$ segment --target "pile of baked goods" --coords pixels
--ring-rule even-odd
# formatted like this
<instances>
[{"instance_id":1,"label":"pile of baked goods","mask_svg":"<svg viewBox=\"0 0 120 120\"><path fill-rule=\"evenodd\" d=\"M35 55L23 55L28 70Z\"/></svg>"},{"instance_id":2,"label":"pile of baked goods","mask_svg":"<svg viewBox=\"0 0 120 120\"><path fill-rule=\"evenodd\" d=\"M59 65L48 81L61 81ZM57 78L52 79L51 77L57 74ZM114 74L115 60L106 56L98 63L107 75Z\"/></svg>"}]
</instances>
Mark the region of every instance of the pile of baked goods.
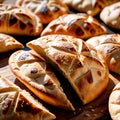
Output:
<instances>
[{"instance_id":1,"label":"pile of baked goods","mask_svg":"<svg viewBox=\"0 0 120 120\"><path fill-rule=\"evenodd\" d=\"M2 53L6 54L11 51L7 62L12 76L14 76L22 85L26 87L29 91L24 90L3 75L0 75L0 120L12 119L15 120L34 120L46 120L57 119L55 114L51 112L32 96L31 93L33 94L48 105L61 109L74 112L76 109L70 98L64 89L61 83L63 81L66 85L70 82L70 86L84 106L93 102L97 99L99 99L108 87L109 82L109 73L111 72L120 75L120 36L119 32L120 28L120 4L119 0L71 0L15 0L14 4L6 4L2 1L0 5L0 55ZM120 89L120 82L113 90L108 92L110 96L107 100L109 113L112 119L117 120L120 118L119 111L119 98L120 94L119 89ZM28 42L24 42L19 39L19 36L24 39L24 37L28 38ZM61 77L58 77L58 73ZM113 32L111 33L110 28Z\"/></svg>"}]
</instances>

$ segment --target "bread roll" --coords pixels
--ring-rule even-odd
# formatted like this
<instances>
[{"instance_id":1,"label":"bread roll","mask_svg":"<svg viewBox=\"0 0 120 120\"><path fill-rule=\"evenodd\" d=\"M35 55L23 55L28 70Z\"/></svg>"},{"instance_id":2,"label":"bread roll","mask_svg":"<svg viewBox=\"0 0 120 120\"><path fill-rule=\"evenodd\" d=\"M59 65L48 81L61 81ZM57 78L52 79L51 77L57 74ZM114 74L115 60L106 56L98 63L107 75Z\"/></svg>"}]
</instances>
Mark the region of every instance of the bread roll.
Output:
<instances>
[{"instance_id":1,"label":"bread roll","mask_svg":"<svg viewBox=\"0 0 120 120\"><path fill-rule=\"evenodd\" d=\"M52 34L60 34L69 35L79 38L83 39L87 39L93 36L99 35L102 34L107 33L107 29L97 21L98 20L94 18L91 16L86 15L88 14L84 14L80 13L82 14L71 14L63 15L49 23L47 27L46 25L46 28L42 31L41 36Z\"/></svg>"},{"instance_id":2,"label":"bread roll","mask_svg":"<svg viewBox=\"0 0 120 120\"><path fill-rule=\"evenodd\" d=\"M116 2L118 3L115 3L111 5L104 8L100 14L100 17L103 22L108 26L117 30L120 30L120 2Z\"/></svg>"},{"instance_id":3,"label":"bread roll","mask_svg":"<svg viewBox=\"0 0 120 120\"><path fill-rule=\"evenodd\" d=\"M29 51L20 50L15 52L10 56L9 60L9 64L10 68L13 73L18 79L21 82L37 96L44 101L49 104L61 108L68 110L74 110L74 108L70 102L67 97L64 93L62 88L60 85L60 83L57 78L53 71L50 68L43 59L39 57L34 54L33 54Z\"/></svg>"},{"instance_id":4,"label":"bread roll","mask_svg":"<svg viewBox=\"0 0 120 120\"><path fill-rule=\"evenodd\" d=\"M14 35L18 35L35 36L39 36L42 30L42 25L40 19L35 15L28 9L15 6L8 4L0 4L0 32L3 33Z\"/></svg>"},{"instance_id":5,"label":"bread roll","mask_svg":"<svg viewBox=\"0 0 120 120\"><path fill-rule=\"evenodd\" d=\"M63 2L69 6L71 8L76 10L80 12L84 12L90 15L94 16L100 13L101 10L106 6L114 3L120 0L63 0Z\"/></svg>"},{"instance_id":6,"label":"bread roll","mask_svg":"<svg viewBox=\"0 0 120 120\"><path fill-rule=\"evenodd\" d=\"M92 101L100 95L106 88L109 80L108 77L108 69L106 64L104 60L101 55L96 53L97 52L93 50L88 48L88 47L83 40L71 36L65 35L47 35L34 40L27 43L27 46L35 51L42 56L52 65L62 73L68 80L80 98L84 104L86 104Z\"/></svg>"},{"instance_id":7,"label":"bread roll","mask_svg":"<svg viewBox=\"0 0 120 120\"><path fill-rule=\"evenodd\" d=\"M0 53L8 52L9 51L17 49L20 49L24 47L23 44L18 41L13 37L9 35L1 33L0 34Z\"/></svg>"},{"instance_id":8,"label":"bread roll","mask_svg":"<svg viewBox=\"0 0 120 120\"><path fill-rule=\"evenodd\" d=\"M103 35L91 38L86 41L87 43L88 44L95 48L96 50L102 54L108 66L109 70L114 72L118 74L120 74L120 61L119 63L120 59L120 34L105 34L107 35Z\"/></svg>"},{"instance_id":9,"label":"bread roll","mask_svg":"<svg viewBox=\"0 0 120 120\"><path fill-rule=\"evenodd\" d=\"M109 112L112 119L115 120L120 120L120 83L118 83L114 88L110 95L108 105Z\"/></svg>"},{"instance_id":10,"label":"bread roll","mask_svg":"<svg viewBox=\"0 0 120 120\"><path fill-rule=\"evenodd\" d=\"M47 24L58 17L64 14L68 14L69 12L69 10L66 4L65 4L60 0L17 0L16 5L28 8L29 9L40 18L40 19L43 24Z\"/></svg>"},{"instance_id":11,"label":"bread roll","mask_svg":"<svg viewBox=\"0 0 120 120\"><path fill-rule=\"evenodd\" d=\"M24 90L21 89L9 80L5 78L2 76L0 76L0 120L32 120L51 120L56 118L54 114L53 114L48 110L39 102L32 97L29 93Z\"/></svg>"}]
</instances>

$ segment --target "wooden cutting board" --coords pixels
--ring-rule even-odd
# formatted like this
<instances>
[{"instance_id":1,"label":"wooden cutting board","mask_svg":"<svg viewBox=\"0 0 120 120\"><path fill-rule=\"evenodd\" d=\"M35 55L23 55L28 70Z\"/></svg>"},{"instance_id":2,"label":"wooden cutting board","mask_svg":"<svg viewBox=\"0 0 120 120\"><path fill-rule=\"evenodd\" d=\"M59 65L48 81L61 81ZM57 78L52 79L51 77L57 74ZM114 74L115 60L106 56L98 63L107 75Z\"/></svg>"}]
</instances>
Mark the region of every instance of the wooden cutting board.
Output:
<instances>
[{"instance_id":1,"label":"wooden cutting board","mask_svg":"<svg viewBox=\"0 0 120 120\"><path fill-rule=\"evenodd\" d=\"M56 120L111 120L108 109L108 103L109 95L111 92L114 86L118 83L120 79L119 75L112 73L110 73L109 78L109 83L106 89L97 99L90 103L86 105L83 105L78 97L67 81L68 80L64 80L64 83L62 83L62 87L63 87L66 94L70 100L73 104L75 108L75 110L74 112L68 111L58 108L51 106L45 103L38 98L22 84L17 80L15 76L14 76L9 68L8 62L9 58L9 56L15 51L12 51L4 54L0 54L0 75L2 75L6 77L7 78L12 81L23 89L25 89L31 93L38 101L42 102L42 104L48 108L51 112L55 114L57 118ZM26 46L24 49L26 50ZM60 79L64 79L66 78L62 78ZM61 77L60 75L59 77Z\"/></svg>"}]
</instances>

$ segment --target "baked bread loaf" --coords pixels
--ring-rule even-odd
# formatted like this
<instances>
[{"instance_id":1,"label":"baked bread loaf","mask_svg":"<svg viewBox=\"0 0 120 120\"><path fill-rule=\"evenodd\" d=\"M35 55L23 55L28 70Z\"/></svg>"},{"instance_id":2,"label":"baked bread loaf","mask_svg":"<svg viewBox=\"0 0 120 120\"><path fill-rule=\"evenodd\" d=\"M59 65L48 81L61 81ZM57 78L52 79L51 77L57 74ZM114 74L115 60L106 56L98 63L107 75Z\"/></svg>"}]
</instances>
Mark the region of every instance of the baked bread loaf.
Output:
<instances>
[{"instance_id":1,"label":"baked bread loaf","mask_svg":"<svg viewBox=\"0 0 120 120\"><path fill-rule=\"evenodd\" d=\"M60 0L17 0L16 5L23 6L21 7L26 7L28 8L40 18L42 23L45 24L47 24L51 21L55 19L59 16L63 15L64 14L68 14L69 12L69 10L66 4L65 4Z\"/></svg>"},{"instance_id":2,"label":"baked bread loaf","mask_svg":"<svg viewBox=\"0 0 120 120\"><path fill-rule=\"evenodd\" d=\"M94 16L100 13L101 10L106 6L114 3L120 0L63 0L63 2L69 6L71 8L76 10L80 12L84 12L90 15Z\"/></svg>"},{"instance_id":3,"label":"baked bread loaf","mask_svg":"<svg viewBox=\"0 0 120 120\"><path fill-rule=\"evenodd\" d=\"M70 102L67 98L67 96L63 93L63 89L61 88L60 83L54 73L50 69L46 63L43 59L28 51L19 50L11 55L9 59L9 65L13 73L18 79L19 80L29 89L37 96L44 101L49 104L52 105L68 110L74 110L74 108Z\"/></svg>"},{"instance_id":4,"label":"baked bread loaf","mask_svg":"<svg viewBox=\"0 0 120 120\"><path fill-rule=\"evenodd\" d=\"M115 120L120 120L120 83L118 83L114 88L110 95L108 105L109 112L112 119Z\"/></svg>"},{"instance_id":5,"label":"baked bread loaf","mask_svg":"<svg viewBox=\"0 0 120 120\"><path fill-rule=\"evenodd\" d=\"M110 70L116 73L120 74L120 61L119 63L120 59L120 34L107 34L105 35L97 36L89 39L86 41L87 43L88 44L95 48L98 51L102 54L108 66L109 70Z\"/></svg>"},{"instance_id":6,"label":"baked bread loaf","mask_svg":"<svg viewBox=\"0 0 120 120\"><path fill-rule=\"evenodd\" d=\"M11 36L9 35L0 33L0 53L8 52L9 51L17 49L20 49L24 47L22 44L23 43L21 43Z\"/></svg>"},{"instance_id":7,"label":"baked bread loaf","mask_svg":"<svg viewBox=\"0 0 120 120\"><path fill-rule=\"evenodd\" d=\"M62 73L68 80L80 98L84 104L86 104L90 102L99 96L106 88L109 80L108 77L108 70L106 64L102 58L102 56L96 53L97 52L93 50L88 48L84 41L81 41L83 40L71 36L65 35L47 35L34 40L27 43L27 46L35 51L46 59L52 65Z\"/></svg>"},{"instance_id":8,"label":"baked bread loaf","mask_svg":"<svg viewBox=\"0 0 120 120\"><path fill-rule=\"evenodd\" d=\"M111 5L104 8L100 14L100 17L103 22L110 27L115 29L120 30L120 2L116 2L118 3L115 3Z\"/></svg>"},{"instance_id":9,"label":"baked bread loaf","mask_svg":"<svg viewBox=\"0 0 120 120\"><path fill-rule=\"evenodd\" d=\"M80 13L82 14L69 14L63 15L49 23L47 27L42 31L41 36L52 34L61 34L74 36L78 38L85 39L87 39L93 36L99 35L102 34L107 33L107 29L97 21L98 20L94 18L91 16L86 15L88 14L84 14Z\"/></svg>"},{"instance_id":10,"label":"baked bread loaf","mask_svg":"<svg viewBox=\"0 0 120 120\"><path fill-rule=\"evenodd\" d=\"M0 120L51 120L56 118L54 114L53 114L47 109L39 102L32 97L27 91L21 89L9 80L5 78L2 76L0 76Z\"/></svg>"},{"instance_id":11,"label":"baked bread loaf","mask_svg":"<svg viewBox=\"0 0 120 120\"><path fill-rule=\"evenodd\" d=\"M3 33L15 35L20 35L35 36L39 36L42 30L42 25L38 17L32 13L29 9L19 7L10 5L11 4L0 4L0 33Z\"/></svg>"}]
</instances>

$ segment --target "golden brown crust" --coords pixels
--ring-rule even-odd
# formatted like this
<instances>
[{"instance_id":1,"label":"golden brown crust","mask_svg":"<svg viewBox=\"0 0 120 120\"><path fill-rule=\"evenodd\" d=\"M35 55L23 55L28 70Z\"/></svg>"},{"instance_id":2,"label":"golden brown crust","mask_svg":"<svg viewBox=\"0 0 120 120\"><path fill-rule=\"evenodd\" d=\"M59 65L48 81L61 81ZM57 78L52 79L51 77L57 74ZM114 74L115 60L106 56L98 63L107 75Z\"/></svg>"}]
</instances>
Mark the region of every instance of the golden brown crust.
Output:
<instances>
[{"instance_id":1,"label":"golden brown crust","mask_svg":"<svg viewBox=\"0 0 120 120\"><path fill-rule=\"evenodd\" d=\"M84 14L80 13L82 14L70 14L61 16L55 20L54 20L48 24L48 26L42 31L41 36L47 35L50 34L62 34L74 36L78 38L85 39L90 38L90 37L102 34L107 33L107 31L105 27L99 23L96 19L91 16L86 15L88 14Z\"/></svg>"},{"instance_id":2,"label":"golden brown crust","mask_svg":"<svg viewBox=\"0 0 120 120\"><path fill-rule=\"evenodd\" d=\"M28 9L19 7L6 4L0 4L0 32L3 33L15 35L23 35L32 36L36 36L40 35L40 34L42 30L42 25L38 17L35 15L30 11Z\"/></svg>"},{"instance_id":3,"label":"golden brown crust","mask_svg":"<svg viewBox=\"0 0 120 120\"><path fill-rule=\"evenodd\" d=\"M56 68L58 68L59 71L63 73L63 74L68 80L71 84L74 89L83 102L85 104L90 102L99 96L106 87L108 83L108 70L106 65L104 61L101 56L102 55L97 55L95 51L89 49L85 43L85 42L80 39L71 36L63 35L48 35L39 38L28 43L27 44L28 48L29 47L41 55Z\"/></svg>"},{"instance_id":4,"label":"golden brown crust","mask_svg":"<svg viewBox=\"0 0 120 120\"><path fill-rule=\"evenodd\" d=\"M119 30L120 30L120 2L116 2L118 3L115 3L111 5L104 8L100 14L100 17L101 19L104 23L112 28Z\"/></svg>"},{"instance_id":5,"label":"golden brown crust","mask_svg":"<svg viewBox=\"0 0 120 120\"><path fill-rule=\"evenodd\" d=\"M7 52L11 50L20 49L24 47L22 44L23 43L18 42L16 39L9 35L0 33L0 53Z\"/></svg>"},{"instance_id":6,"label":"golden brown crust","mask_svg":"<svg viewBox=\"0 0 120 120\"><path fill-rule=\"evenodd\" d=\"M101 10L106 6L114 3L120 0L63 0L63 2L73 9L74 9L80 12L84 12L90 15L94 16L100 13Z\"/></svg>"},{"instance_id":7,"label":"golden brown crust","mask_svg":"<svg viewBox=\"0 0 120 120\"><path fill-rule=\"evenodd\" d=\"M110 70L116 73L120 74L120 68L119 70L120 66L120 62L119 64L120 58L120 34L105 34L107 35L103 35L91 38L87 40L87 43L94 47L95 48L102 54L105 59Z\"/></svg>"},{"instance_id":8,"label":"golden brown crust","mask_svg":"<svg viewBox=\"0 0 120 120\"><path fill-rule=\"evenodd\" d=\"M68 14L69 12L69 10L66 4L65 5L62 1L58 0L17 0L16 5L23 6L21 7L26 7L28 8L33 12L40 18L42 23L45 24L47 24L51 21L55 19L59 16L63 15L64 14Z\"/></svg>"},{"instance_id":9,"label":"golden brown crust","mask_svg":"<svg viewBox=\"0 0 120 120\"><path fill-rule=\"evenodd\" d=\"M50 120L55 119L55 115L54 115L48 111L45 107L42 106L42 104L35 100L29 93L24 90L21 89L13 83L7 79L2 76L0 76L0 104L1 102L0 109L0 120L6 120L10 119L15 120L27 120L29 117L29 120L39 120L41 119L46 120Z\"/></svg>"},{"instance_id":10,"label":"golden brown crust","mask_svg":"<svg viewBox=\"0 0 120 120\"><path fill-rule=\"evenodd\" d=\"M11 55L9 61L9 65L12 71L19 80L26 86L35 94L41 99L46 102L52 105L62 108L72 110L74 110L73 106L67 98L67 97L63 92L62 87L61 89L60 83L53 72L50 69L46 63L43 59L39 58L30 52L28 51L23 51L21 50L16 52Z\"/></svg>"},{"instance_id":11,"label":"golden brown crust","mask_svg":"<svg viewBox=\"0 0 120 120\"><path fill-rule=\"evenodd\" d=\"M119 120L120 118L120 83L118 83L114 88L110 95L108 105L109 112L112 119L115 120Z\"/></svg>"}]
</instances>

